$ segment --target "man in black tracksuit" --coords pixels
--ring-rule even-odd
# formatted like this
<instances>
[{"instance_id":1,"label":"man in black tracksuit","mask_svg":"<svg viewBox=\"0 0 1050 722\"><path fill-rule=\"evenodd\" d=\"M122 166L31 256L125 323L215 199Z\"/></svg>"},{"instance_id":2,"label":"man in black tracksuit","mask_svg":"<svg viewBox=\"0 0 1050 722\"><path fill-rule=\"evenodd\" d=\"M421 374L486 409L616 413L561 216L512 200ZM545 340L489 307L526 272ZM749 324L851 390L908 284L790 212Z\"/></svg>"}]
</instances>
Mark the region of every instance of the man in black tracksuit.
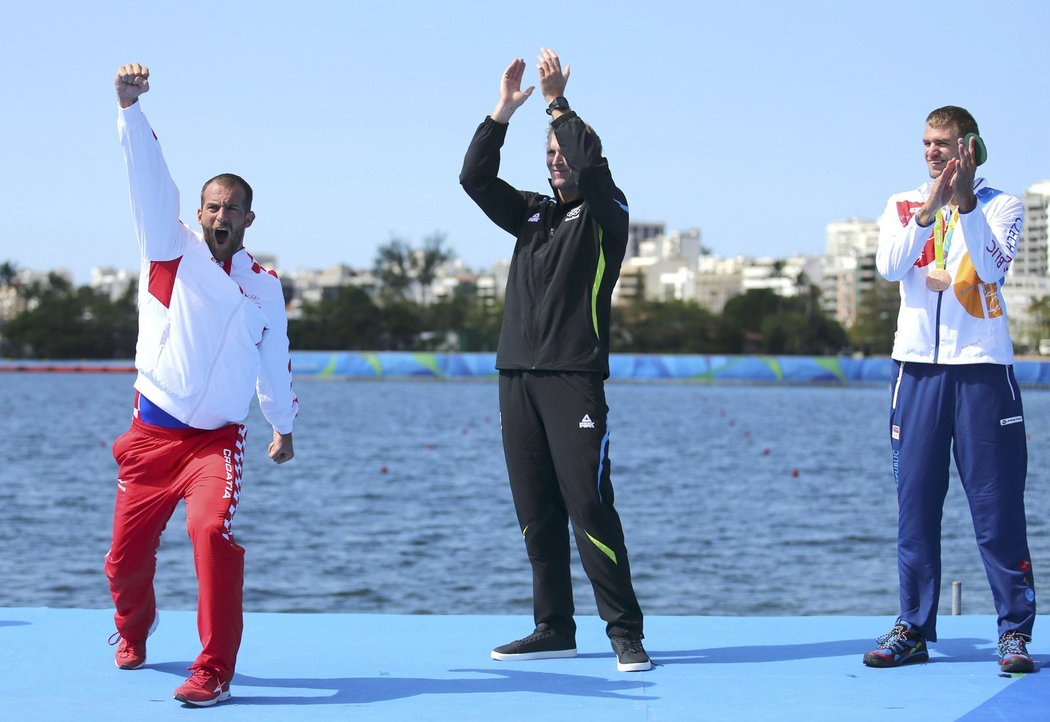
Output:
<instances>
[{"instance_id":1,"label":"man in black tracksuit","mask_svg":"<svg viewBox=\"0 0 1050 722\"><path fill-rule=\"evenodd\" d=\"M578 549L622 671L646 671L652 665L642 645L642 614L633 589L622 527L613 503L604 380L608 375L610 301L627 245L628 207L624 194L614 185L598 136L570 109L563 95L569 74L552 50L541 49L538 66L541 89L553 118L549 133L547 163L555 196L516 190L497 176L508 120L535 89L520 90L525 61L516 58L503 75L499 100L493 113L480 124L467 152L459 181L469 195L498 226L517 237L506 290L504 315L496 361L503 442L515 507L533 570L535 631L530 636L493 649L492 658L521 660L576 656L568 524L571 519Z\"/></svg>"}]
</instances>

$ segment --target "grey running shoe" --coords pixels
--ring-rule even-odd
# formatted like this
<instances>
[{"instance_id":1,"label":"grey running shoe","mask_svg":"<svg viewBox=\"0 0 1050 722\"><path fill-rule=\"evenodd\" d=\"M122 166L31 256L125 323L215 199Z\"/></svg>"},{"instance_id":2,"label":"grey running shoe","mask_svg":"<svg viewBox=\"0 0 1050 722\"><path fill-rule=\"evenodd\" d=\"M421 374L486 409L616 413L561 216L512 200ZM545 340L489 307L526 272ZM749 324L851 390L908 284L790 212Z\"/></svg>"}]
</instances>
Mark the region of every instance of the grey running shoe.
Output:
<instances>
[{"instance_id":1,"label":"grey running shoe","mask_svg":"<svg viewBox=\"0 0 1050 722\"><path fill-rule=\"evenodd\" d=\"M642 644L640 637L631 635L610 636L611 645L617 655L617 670L623 672L648 671L652 666L651 661Z\"/></svg>"},{"instance_id":2,"label":"grey running shoe","mask_svg":"<svg viewBox=\"0 0 1050 722\"><path fill-rule=\"evenodd\" d=\"M520 661L575 657L577 652L574 638L560 634L545 623L540 623L532 634L521 639L499 646L492 650L491 657L496 660L515 660Z\"/></svg>"}]
</instances>

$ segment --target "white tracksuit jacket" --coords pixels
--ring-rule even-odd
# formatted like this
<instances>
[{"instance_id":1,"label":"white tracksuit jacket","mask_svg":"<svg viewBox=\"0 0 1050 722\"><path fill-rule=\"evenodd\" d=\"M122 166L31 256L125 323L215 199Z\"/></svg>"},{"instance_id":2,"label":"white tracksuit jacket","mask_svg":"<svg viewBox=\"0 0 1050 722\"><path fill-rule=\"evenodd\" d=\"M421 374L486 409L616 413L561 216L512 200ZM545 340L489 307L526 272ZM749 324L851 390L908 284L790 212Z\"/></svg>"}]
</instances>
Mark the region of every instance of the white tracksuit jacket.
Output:
<instances>
[{"instance_id":1,"label":"white tracksuit jacket","mask_svg":"<svg viewBox=\"0 0 1050 722\"><path fill-rule=\"evenodd\" d=\"M951 275L952 285L940 294L926 287L927 272L934 262L933 227L920 227L914 217L929 195L933 184L931 180L917 189L891 196L879 221L880 233L876 262L879 273L889 281L900 281L901 304L892 355L898 361L949 364L1013 364L1013 346L1008 332L1006 310L1001 291L1005 275L1016 253L1023 224L1023 204L1016 197L988 188L983 178L977 178L973 187L978 197L977 207L969 213L960 215L946 254L946 269ZM950 207L943 208L944 218L950 218Z\"/></svg>"},{"instance_id":2,"label":"white tracksuit jacket","mask_svg":"<svg viewBox=\"0 0 1050 722\"><path fill-rule=\"evenodd\" d=\"M212 256L201 235L192 231L179 220L179 194L164 160L159 143L140 107L141 101L118 111L118 130L129 176L131 201L141 258L141 272L138 291L139 329L136 352L136 389L164 411L192 427L208 430L245 420L253 394L257 394L265 418L279 433L291 433L299 402L293 393L283 292L278 278L258 265L243 248L222 266Z\"/></svg>"}]
</instances>

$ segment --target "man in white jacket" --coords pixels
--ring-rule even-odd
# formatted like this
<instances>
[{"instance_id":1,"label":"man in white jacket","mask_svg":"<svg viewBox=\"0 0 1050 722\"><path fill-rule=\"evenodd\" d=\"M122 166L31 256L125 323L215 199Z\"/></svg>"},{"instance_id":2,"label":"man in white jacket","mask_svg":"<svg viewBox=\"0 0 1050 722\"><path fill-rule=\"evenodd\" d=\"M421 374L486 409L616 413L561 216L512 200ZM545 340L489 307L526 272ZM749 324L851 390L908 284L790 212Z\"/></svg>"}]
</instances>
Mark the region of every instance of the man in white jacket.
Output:
<instances>
[{"instance_id":1,"label":"man in white jacket","mask_svg":"<svg viewBox=\"0 0 1050 722\"><path fill-rule=\"evenodd\" d=\"M895 374L891 404L890 439L899 506L898 553L901 610L896 624L863 659L866 665L886 668L928 659L927 643L937 641L936 620L940 589L940 529L952 451L968 499L976 535L997 610L1000 665L1005 672L1031 672L1034 666L1026 645L1030 642L1036 607L1023 497L1027 470L1026 434L1020 392L1013 372L1013 350L1001 288L1017 249L1023 222L1023 207L1019 199L991 188L974 173L988 155L976 122L965 109L949 105L929 113L923 138L930 180L915 190L892 195L881 218L876 266L885 279L900 282L901 304L892 355Z\"/></svg>"},{"instance_id":2,"label":"man in white jacket","mask_svg":"<svg viewBox=\"0 0 1050 722\"><path fill-rule=\"evenodd\" d=\"M179 220L179 195L164 160L159 143L137 101L149 88L149 69L136 63L120 67L114 80L119 105L118 128L127 168L141 263L138 293L139 331L136 352L135 398L131 428L114 442L113 452L119 466L112 543L104 567L116 608L115 621L120 642L114 659L120 669L136 669L146 663L146 640L158 621L153 585L159 537L180 499L185 500L199 588L198 627L203 649L191 667L191 677L174 691L175 700L204 707L228 699L242 632L243 548L235 543L231 526L239 499L246 418L253 394L274 431L268 454L278 465L293 458L292 427L299 405L293 392L283 293L279 279L256 263L243 247L244 230L254 222L251 187L239 176L224 173L205 182L197 215L203 234L193 232Z\"/></svg>"}]
</instances>

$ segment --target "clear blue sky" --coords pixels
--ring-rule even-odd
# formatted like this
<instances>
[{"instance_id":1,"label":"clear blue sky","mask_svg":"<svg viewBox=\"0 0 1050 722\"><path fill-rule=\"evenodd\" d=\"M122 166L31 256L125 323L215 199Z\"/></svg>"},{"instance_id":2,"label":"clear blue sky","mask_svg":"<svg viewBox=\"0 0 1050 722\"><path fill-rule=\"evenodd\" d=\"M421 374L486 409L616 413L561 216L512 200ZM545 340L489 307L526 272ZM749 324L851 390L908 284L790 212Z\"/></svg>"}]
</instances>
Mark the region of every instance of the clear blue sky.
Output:
<instances>
[{"instance_id":1,"label":"clear blue sky","mask_svg":"<svg viewBox=\"0 0 1050 722\"><path fill-rule=\"evenodd\" d=\"M152 69L152 89L142 100L183 196L183 217L193 228L200 183L220 171L240 172L255 187L257 220L245 238L249 250L277 253L282 269L317 268L340 262L370 267L377 247L395 235L415 244L437 230L469 265L482 268L510 255L512 240L488 222L457 185L463 151L475 127L495 104L501 72L516 55L528 60L530 83L539 46L554 47L573 69L566 96L602 136L614 176L629 198L632 219L664 221L670 230L700 226L706 244L719 255L781 255L823 252L825 223L850 216L877 217L888 195L924 181L921 138L926 112L945 103L969 107L980 124L991 158L982 171L994 186L1015 194L1050 176L1049 3L1039 0L1016 2L818 2L584 1L553 3L440 1L301 2L57 2L7 3L0 42L0 82L5 100L0 118L0 258L37 271L65 266L83 283L94 265L137 267L124 172L115 132L114 70L123 62L140 61ZM545 189L543 100L538 93L514 116L501 175L518 188Z\"/></svg>"}]
</instances>

